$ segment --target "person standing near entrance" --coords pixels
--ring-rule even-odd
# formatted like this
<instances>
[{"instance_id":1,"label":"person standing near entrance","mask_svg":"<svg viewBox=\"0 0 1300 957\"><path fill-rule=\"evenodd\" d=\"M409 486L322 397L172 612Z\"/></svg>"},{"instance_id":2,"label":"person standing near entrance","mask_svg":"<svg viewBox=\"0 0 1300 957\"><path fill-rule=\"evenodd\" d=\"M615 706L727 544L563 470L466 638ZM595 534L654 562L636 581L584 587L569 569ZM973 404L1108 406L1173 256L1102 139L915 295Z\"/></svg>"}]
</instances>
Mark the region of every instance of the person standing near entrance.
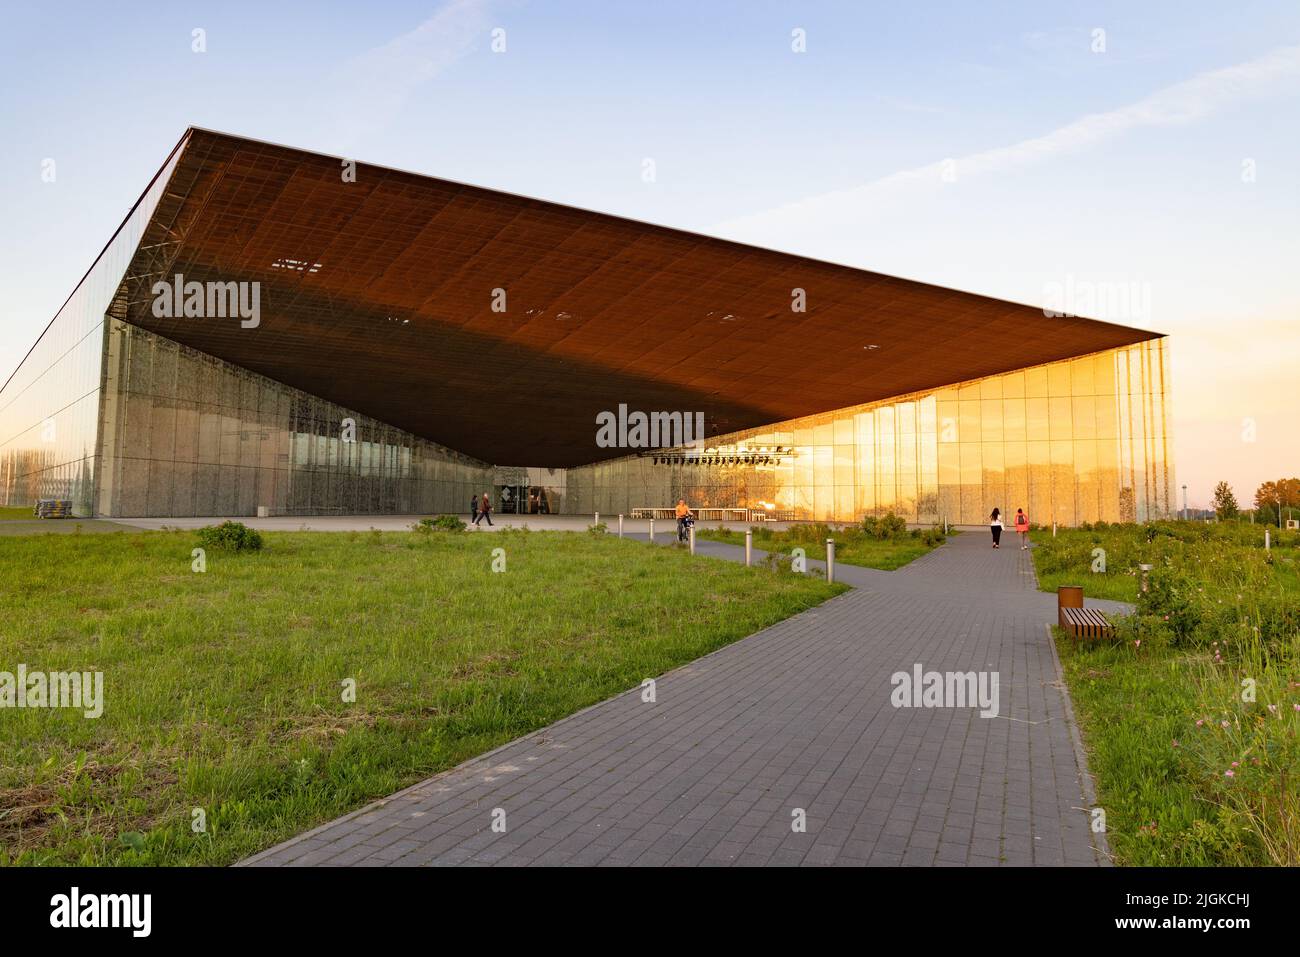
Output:
<instances>
[{"instance_id":1,"label":"person standing near entrance","mask_svg":"<svg viewBox=\"0 0 1300 957\"><path fill-rule=\"evenodd\" d=\"M491 507L490 501L487 493L483 493L481 500L478 507L478 513L474 520L474 525L477 526L480 520L486 518L489 526L493 525L490 515Z\"/></svg>"},{"instance_id":2,"label":"person standing near entrance","mask_svg":"<svg viewBox=\"0 0 1300 957\"><path fill-rule=\"evenodd\" d=\"M1027 550L1027 534L1029 530L1029 520L1022 508L1018 508L1015 518L1015 529L1019 537L1021 545L1021 550Z\"/></svg>"},{"instance_id":3,"label":"person standing near entrance","mask_svg":"<svg viewBox=\"0 0 1300 957\"><path fill-rule=\"evenodd\" d=\"M992 548L997 549L1000 547L1000 538L1003 527L1002 521L1000 517L1000 509L995 507L990 516L990 525L993 542Z\"/></svg>"}]
</instances>

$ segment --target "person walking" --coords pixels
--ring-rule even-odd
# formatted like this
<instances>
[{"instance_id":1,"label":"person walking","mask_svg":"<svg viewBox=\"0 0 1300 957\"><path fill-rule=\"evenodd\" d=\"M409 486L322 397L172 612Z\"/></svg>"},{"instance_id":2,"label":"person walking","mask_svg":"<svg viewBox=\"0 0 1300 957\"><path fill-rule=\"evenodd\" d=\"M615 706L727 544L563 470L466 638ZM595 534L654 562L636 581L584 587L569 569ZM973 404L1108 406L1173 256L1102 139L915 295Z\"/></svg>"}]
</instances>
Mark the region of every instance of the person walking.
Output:
<instances>
[{"instance_id":1,"label":"person walking","mask_svg":"<svg viewBox=\"0 0 1300 957\"><path fill-rule=\"evenodd\" d=\"M1015 529L1019 537L1021 546L1021 550L1027 550L1027 536L1029 529L1029 520L1022 508L1018 508L1015 518Z\"/></svg>"},{"instance_id":2,"label":"person walking","mask_svg":"<svg viewBox=\"0 0 1300 957\"><path fill-rule=\"evenodd\" d=\"M483 493L481 500L478 507L478 513L474 520L474 525L477 526L480 520L486 518L489 526L494 525L490 517L491 507L490 501L487 493Z\"/></svg>"},{"instance_id":3,"label":"person walking","mask_svg":"<svg viewBox=\"0 0 1300 957\"><path fill-rule=\"evenodd\" d=\"M478 516L478 496L471 496L471 524L476 524Z\"/></svg>"},{"instance_id":4,"label":"person walking","mask_svg":"<svg viewBox=\"0 0 1300 957\"><path fill-rule=\"evenodd\" d=\"M992 548L997 549L1000 547L1000 538L1003 527L1002 521L1000 517L1000 509L995 506L990 516L990 525L993 542Z\"/></svg>"}]
</instances>

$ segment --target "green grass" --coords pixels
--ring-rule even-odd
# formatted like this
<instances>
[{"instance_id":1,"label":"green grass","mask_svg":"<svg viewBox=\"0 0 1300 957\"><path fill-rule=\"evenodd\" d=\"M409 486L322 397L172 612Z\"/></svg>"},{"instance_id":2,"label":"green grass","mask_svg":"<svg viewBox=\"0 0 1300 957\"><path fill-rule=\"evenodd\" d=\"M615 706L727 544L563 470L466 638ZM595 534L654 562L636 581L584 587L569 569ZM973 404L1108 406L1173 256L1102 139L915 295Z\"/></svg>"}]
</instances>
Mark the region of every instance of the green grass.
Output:
<instances>
[{"instance_id":1,"label":"green grass","mask_svg":"<svg viewBox=\"0 0 1300 957\"><path fill-rule=\"evenodd\" d=\"M1300 591L1296 578L1297 536L1285 534L1266 555L1260 527L1157 523L1060 532L1056 538L1038 533L1034 556L1043 588L1082 583L1087 595L1137 601L1137 613L1116 621L1116 642L1080 643L1058 632L1057 643L1107 822L1108 839L1118 863L1143 866L1300 865ZM1152 563L1148 592L1138 593L1136 563ZM1093 571L1097 547L1105 551L1106 571Z\"/></svg>"},{"instance_id":2,"label":"green grass","mask_svg":"<svg viewBox=\"0 0 1300 957\"><path fill-rule=\"evenodd\" d=\"M0 540L0 669L103 671L105 714L93 721L65 708L0 710L0 864L226 864L547 724L796 613L842 590L816 578L754 569L616 538L509 530L484 537L445 533L265 533L265 550L235 555L209 551L206 573L191 572L195 533L167 532L88 536L40 536ZM190 830L194 807L206 812L206 834ZM496 548L504 549L505 572L490 571ZM342 701L346 680L356 681L356 703Z\"/></svg>"},{"instance_id":3,"label":"green grass","mask_svg":"<svg viewBox=\"0 0 1300 957\"><path fill-rule=\"evenodd\" d=\"M1147 538L1146 526L1110 524L1091 529L1060 529L1054 538L1049 529L1034 529L1030 537L1038 547L1032 551L1041 590L1053 592L1061 585L1082 585L1086 596L1134 603L1137 599L1139 564L1191 566L1203 559L1234 555L1264 558L1264 528L1258 524L1226 523L1208 526L1200 523L1159 523L1159 532ZM1300 533L1272 528L1270 534L1272 542L1272 572L1278 583L1300 591Z\"/></svg>"},{"instance_id":4,"label":"green grass","mask_svg":"<svg viewBox=\"0 0 1300 957\"><path fill-rule=\"evenodd\" d=\"M789 554L794 547L803 547L807 558L822 560L826 558L825 539L831 536L836 542L836 562L883 570L897 569L932 551L937 544L929 544L920 537L905 533L898 538L878 539L861 534L855 527L830 527L823 525L797 526L785 531L776 531L759 526L754 526L753 547L764 551ZM744 546L744 530L696 527L697 538Z\"/></svg>"},{"instance_id":5,"label":"green grass","mask_svg":"<svg viewBox=\"0 0 1300 957\"><path fill-rule=\"evenodd\" d=\"M31 536L97 534L108 532L134 532L140 529L110 520L80 518L56 519L37 519L29 514L22 517L13 517L6 519L0 519L0 537L27 537Z\"/></svg>"},{"instance_id":6,"label":"green grass","mask_svg":"<svg viewBox=\"0 0 1300 957\"><path fill-rule=\"evenodd\" d=\"M29 520L34 518L32 507L0 507L0 521L8 521Z\"/></svg>"}]
</instances>

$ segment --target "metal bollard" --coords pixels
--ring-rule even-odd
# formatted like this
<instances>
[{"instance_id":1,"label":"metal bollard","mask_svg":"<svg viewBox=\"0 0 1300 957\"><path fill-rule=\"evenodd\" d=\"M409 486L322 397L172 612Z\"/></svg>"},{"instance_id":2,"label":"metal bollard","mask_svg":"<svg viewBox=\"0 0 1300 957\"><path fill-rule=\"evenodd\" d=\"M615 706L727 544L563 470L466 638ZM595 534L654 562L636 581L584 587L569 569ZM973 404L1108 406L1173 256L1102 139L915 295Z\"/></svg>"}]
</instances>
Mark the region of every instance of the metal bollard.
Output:
<instances>
[{"instance_id":1,"label":"metal bollard","mask_svg":"<svg viewBox=\"0 0 1300 957\"><path fill-rule=\"evenodd\" d=\"M745 565L749 568L752 564L752 540L753 534L752 529L746 529L745 536Z\"/></svg>"},{"instance_id":2,"label":"metal bollard","mask_svg":"<svg viewBox=\"0 0 1300 957\"><path fill-rule=\"evenodd\" d=\"M828 583L834 583L835 555L835 540L827 538L826 543L826 551L827 555L826 562L826 574Z\"/></svg>"},{"instance_id":3,"label":"metal bollard","mask_svg":"<svg viewBox=\"0 0 1300 957\"><path fill-rule=\"evenodd\" d=\"M653 517L649 519L649 541L652 545L654 542L654 521Z\"/></svg>"},{"instance_id":4,"label":"metal bollard","mask_svg":"<svg viewBox=\"0 0 1300 957\"><path fill-rule=\"evenodd\" d=\"M594 513L594 523L592 524L599 525L600 523L600 517L598 511Z\"/></svg>"},{"instance_id":5,"label":"metal bollard","mask_svg":"<svg viewBox=\"0 0 1300 957\"><path fill-rule=\"evenodd\" d=\"M1149 590L1149 580L1148 576L1153 567L1153 564L1140 563L1138 567L1141 573L1140 584L1140 590L1145 593Z\"/></svg>"},{"instance_id":6,"label":"metal bollard","mask_svg":"<svg viewBox=\"0 0 1300 957\"><path fill-rule=\"evenodd\" d=\"M695 555L695 528L693 524L689 527L689 552L691 555Z\"/></svg>"},{"instance_id":7,"label":"metal bollard","mask_svg":"<svg viewBox=\"0 0 1300 957\"><path fill-rule=\"evenodd\" d=\"M618 516L618 537L621 538L623 537L624 529L624 516L621 512Z\"/></svg>"},{"instance_id":8,"label":"metal bollard","mask_svg":"<svg viewBox=\"0 0 1300 957\"><path fill-rule=\"evenodd\" d=\"M1053 538L1057 537L1057 524L1055 520L1053 520Z\"/></svg>"},{"instance_id":9,"label":"metal bollard","mask_svg":"<svg viewBox=\"0 0 1300 957\"><path fill-rule=\"evenodd\" d=\"M1266 553L1271 552L1270 541L1271 543L1270 535L1270 531L1266 528L1265 535L1265 547Z\"/></svg>"}]
</instances>

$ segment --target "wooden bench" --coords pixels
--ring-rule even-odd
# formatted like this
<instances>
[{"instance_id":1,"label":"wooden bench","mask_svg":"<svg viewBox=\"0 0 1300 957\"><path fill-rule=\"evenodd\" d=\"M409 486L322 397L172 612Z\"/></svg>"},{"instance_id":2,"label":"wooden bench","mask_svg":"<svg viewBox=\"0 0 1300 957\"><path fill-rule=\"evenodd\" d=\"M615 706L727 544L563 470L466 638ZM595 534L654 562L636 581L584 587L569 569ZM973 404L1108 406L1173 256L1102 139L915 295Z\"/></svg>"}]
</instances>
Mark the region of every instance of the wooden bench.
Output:
<instances>
[{"instance_id":1,"label":"wooden bench","mask_svg":"<svg viewBox=\"0 0 1300 957\"><path fill-rule=\"evenodd\" d=\"M1113 627L1103 614L1095 609L1063 607L1060 611L1060 625L1076 638L1097 639L1113 638L1114 634Z\"/></svg>"}]
</instances>

